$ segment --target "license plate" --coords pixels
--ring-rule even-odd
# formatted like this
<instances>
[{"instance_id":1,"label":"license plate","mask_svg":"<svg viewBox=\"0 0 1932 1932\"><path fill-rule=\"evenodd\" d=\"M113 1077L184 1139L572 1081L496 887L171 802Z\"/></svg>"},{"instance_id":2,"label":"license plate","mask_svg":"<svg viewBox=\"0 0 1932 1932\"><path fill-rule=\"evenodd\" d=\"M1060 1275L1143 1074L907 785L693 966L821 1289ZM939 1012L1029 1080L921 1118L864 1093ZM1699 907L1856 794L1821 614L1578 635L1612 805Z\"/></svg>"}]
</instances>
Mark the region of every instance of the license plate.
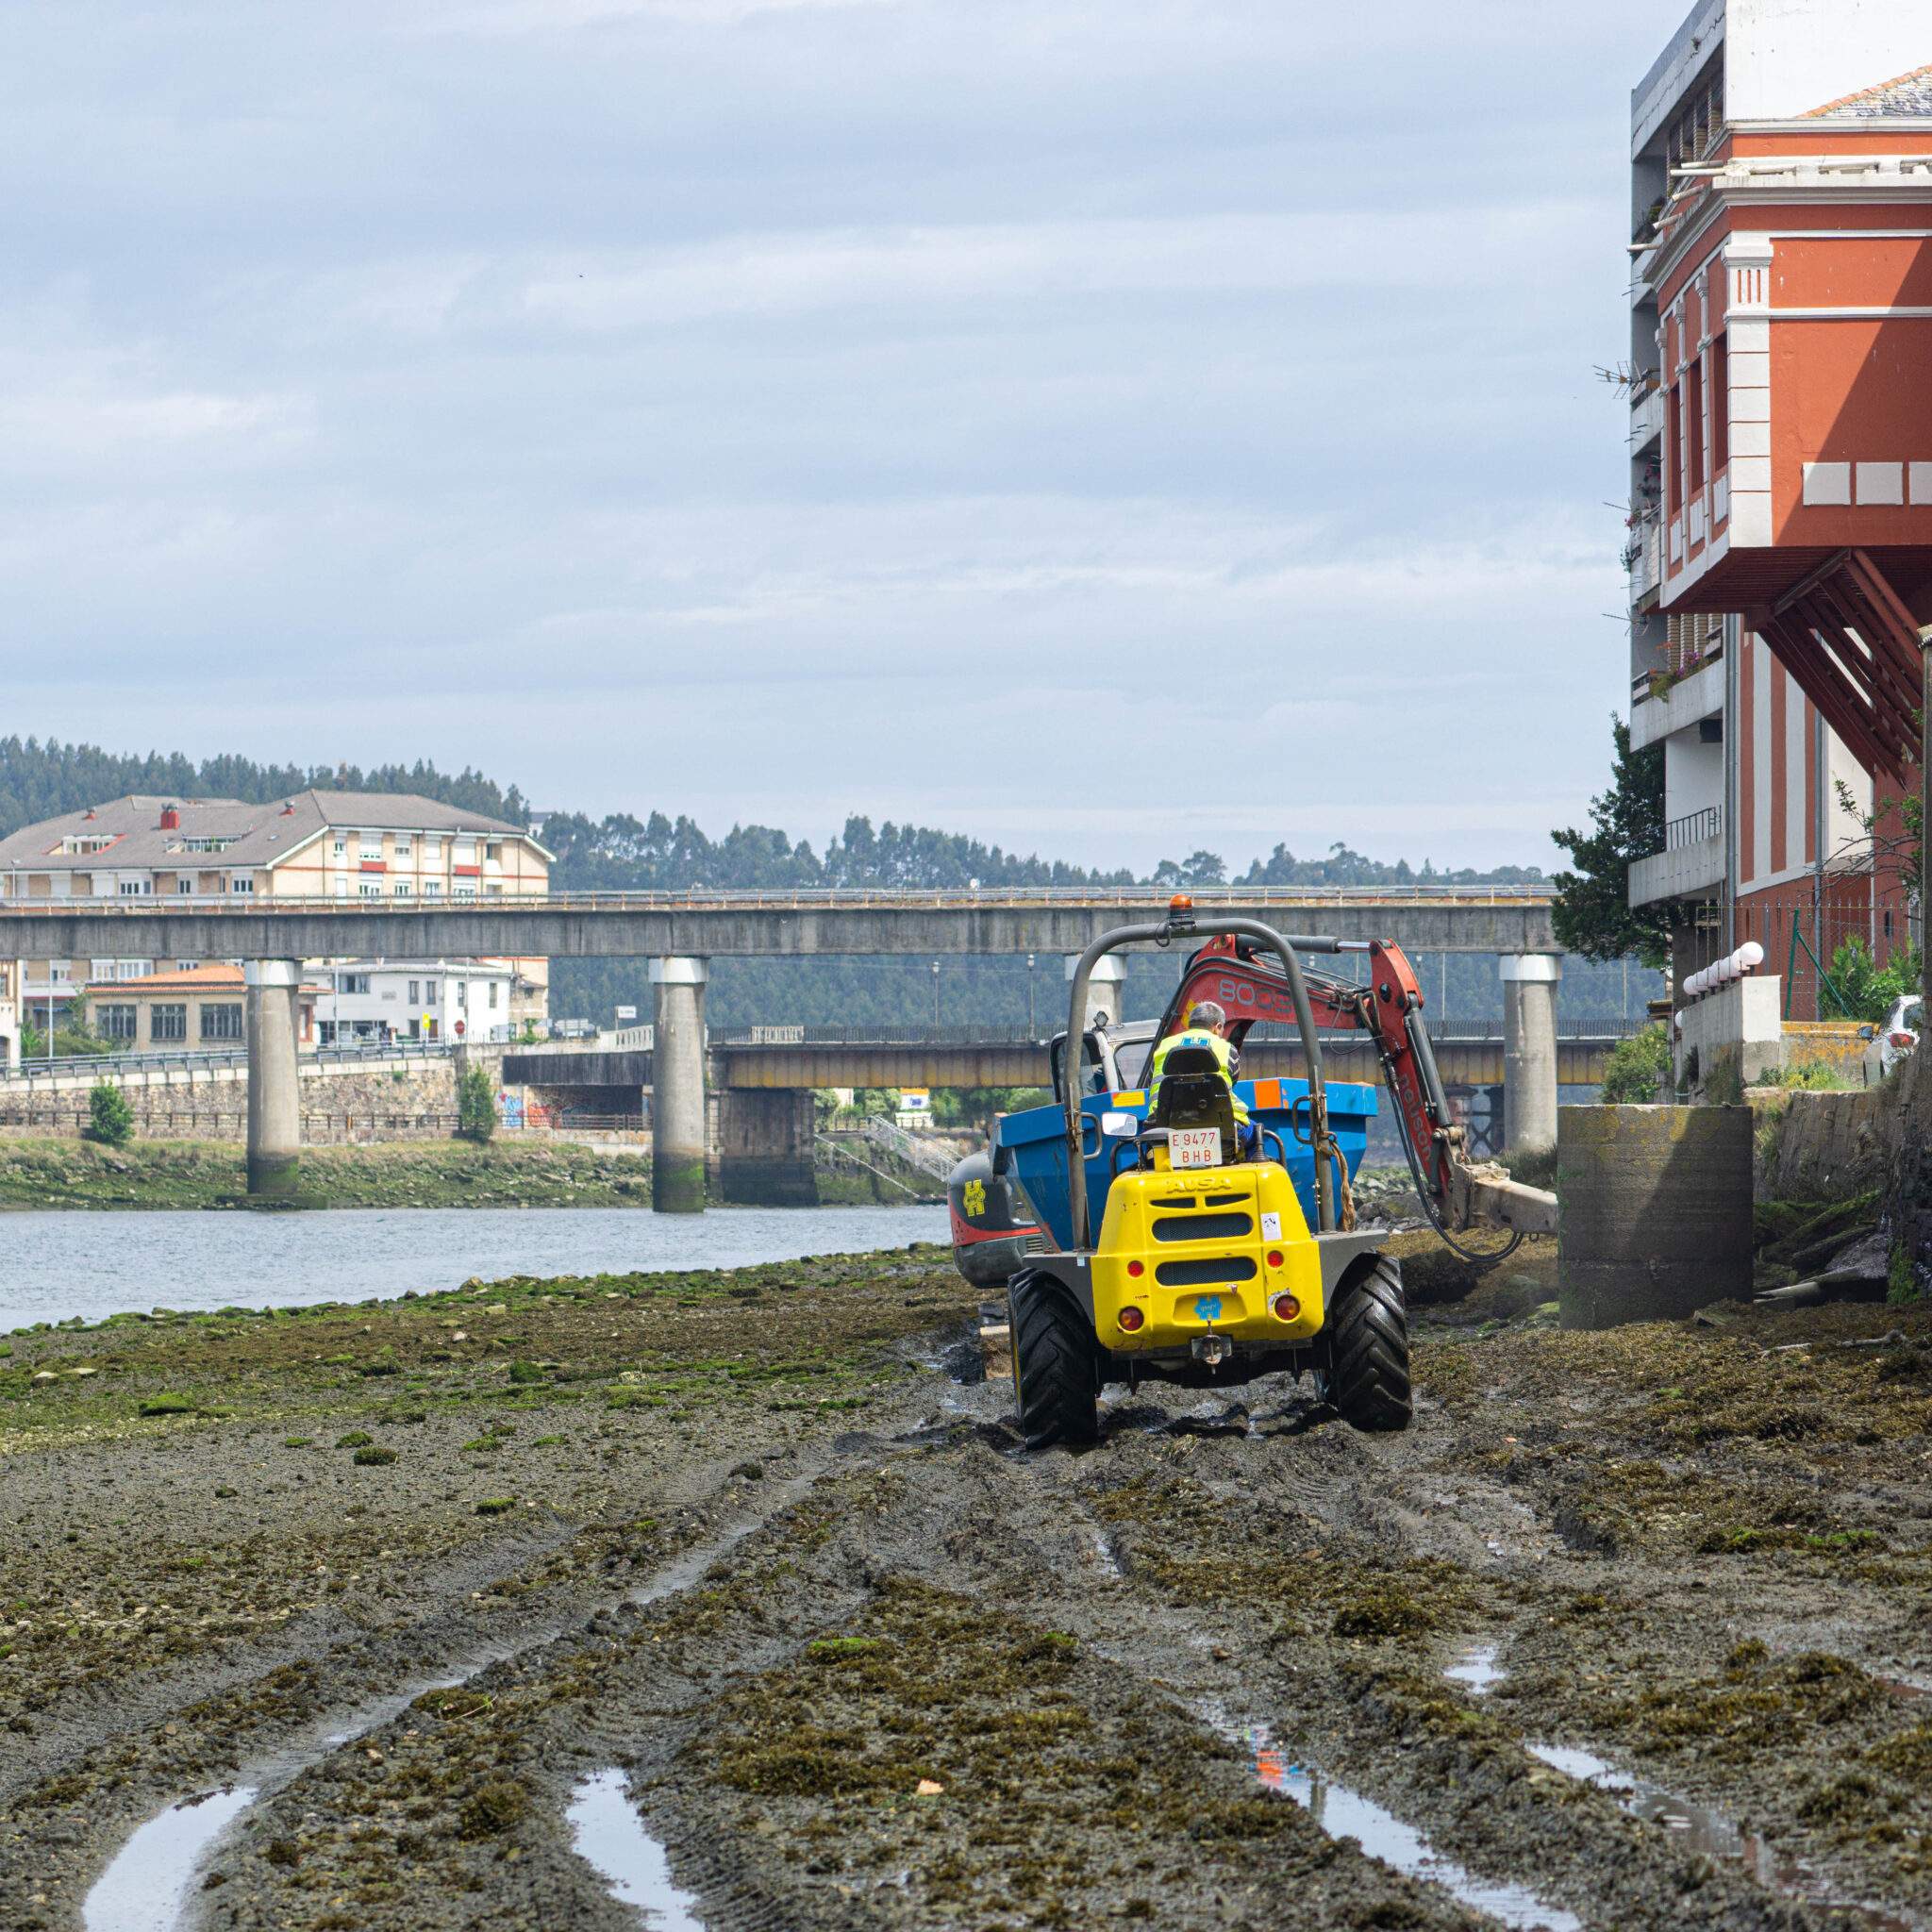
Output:
<instances>
[{"instance_id":1,"label":"license plate","mask_svg":"<svg viewBox=\"0 0 1932 1932\"><path fill-rule=\"evenodd\" d=\"M1222 1138L1219 1127L1171 1128L1169 1138L1170 1167L1176 1169L1212 1168L1221 1164Z\"/></svg>"}]
</instances>

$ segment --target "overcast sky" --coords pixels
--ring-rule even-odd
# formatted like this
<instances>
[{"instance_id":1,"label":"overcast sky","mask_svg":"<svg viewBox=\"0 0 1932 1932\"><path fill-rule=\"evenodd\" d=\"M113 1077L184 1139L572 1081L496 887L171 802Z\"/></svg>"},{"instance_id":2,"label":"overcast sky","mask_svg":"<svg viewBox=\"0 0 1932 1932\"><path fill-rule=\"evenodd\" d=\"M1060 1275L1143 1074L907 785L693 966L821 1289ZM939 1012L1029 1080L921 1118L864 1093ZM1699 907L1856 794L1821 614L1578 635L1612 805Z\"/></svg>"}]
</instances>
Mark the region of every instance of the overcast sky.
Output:
<instances>
[{"instance_id":1,"label":"overcast sky","mask_svg":"<svg viewBox=\"0 0 1932 1932\"><path fill-rule=\"evenodd\" d=\"M1141 866L1208 844L1239 865L1279 841L1447 862L1550 862L1549 825L1577 819L1607 774L1609 711L1628 691L1621 607L1622 404L1591 373L1624 354L1627 94L1677 22L1677 0L1591 8L1522 0L1306 6L1291 0L387 0L301 8L12 3L0 96L0 730L260 758L473 761L548 808L688 811L713 832L753 818L819 841L850 811L930 823L1088 862Z\"/></svg>"}]
</instances>

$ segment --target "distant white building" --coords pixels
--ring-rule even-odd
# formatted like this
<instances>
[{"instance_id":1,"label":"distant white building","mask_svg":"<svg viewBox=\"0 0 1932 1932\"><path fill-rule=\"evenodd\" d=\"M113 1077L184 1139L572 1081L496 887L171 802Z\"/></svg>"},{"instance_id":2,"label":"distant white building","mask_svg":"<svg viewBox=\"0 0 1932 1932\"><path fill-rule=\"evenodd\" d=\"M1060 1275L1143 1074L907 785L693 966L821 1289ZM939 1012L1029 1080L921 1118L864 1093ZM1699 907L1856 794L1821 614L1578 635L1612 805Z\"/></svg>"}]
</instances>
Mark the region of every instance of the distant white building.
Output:
<instances>
[{"instance_id":1,"label":"distant white building","mask_svg":"<svg viewBox=\"0 0 1932 1932\"><path fill-rule=\"evenodd\" d=\"M362 960L331 963L317 974L325 989L316 1000L316 1037L319 1045L344 1045L405 1040L501 1043L512 1039L511 1000L516 974L505 963L441 959L406 961Z\"/></svg>"}]
</instances>

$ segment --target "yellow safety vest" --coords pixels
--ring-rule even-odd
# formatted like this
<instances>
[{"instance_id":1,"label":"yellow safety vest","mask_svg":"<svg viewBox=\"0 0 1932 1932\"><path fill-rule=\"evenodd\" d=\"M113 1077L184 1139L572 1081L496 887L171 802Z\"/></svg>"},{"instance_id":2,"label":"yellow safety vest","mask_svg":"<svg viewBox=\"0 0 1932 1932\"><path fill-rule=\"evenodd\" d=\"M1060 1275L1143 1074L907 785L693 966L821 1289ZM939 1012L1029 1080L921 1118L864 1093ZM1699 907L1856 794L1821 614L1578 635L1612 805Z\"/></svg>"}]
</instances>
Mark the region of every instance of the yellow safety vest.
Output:
<instances>
[{"instance_id":1,"label":"yellow safety vest","mask_svg":"<svg viewBox=\"0 0 1932 1932\"><path fill-rule=\"evenodd\" d=\"M1235 1119L1240 1124L1248 1120L1247 1108L1234 1090L1237 1074L1237 1061L1234 1047L1220 1035L1204 1029L1190 1029L1169 1036L1158 1043L1151 1060L1150 1113L1158 1104L1158 1092L1167 1056L1172 1049L1182 1047L1205 1047L1214 1055L1223 1077L1228 1083Z\"/></svg>"}]
</instances>

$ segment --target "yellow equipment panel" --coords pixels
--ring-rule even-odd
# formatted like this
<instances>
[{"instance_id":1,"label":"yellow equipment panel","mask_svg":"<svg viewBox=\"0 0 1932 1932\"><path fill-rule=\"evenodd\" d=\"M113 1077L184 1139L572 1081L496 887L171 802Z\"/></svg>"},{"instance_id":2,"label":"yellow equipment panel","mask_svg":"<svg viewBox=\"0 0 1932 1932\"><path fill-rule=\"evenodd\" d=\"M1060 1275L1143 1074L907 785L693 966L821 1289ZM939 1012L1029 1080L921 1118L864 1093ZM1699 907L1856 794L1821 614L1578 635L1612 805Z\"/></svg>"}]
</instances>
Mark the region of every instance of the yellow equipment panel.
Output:
<instances>
[{"instance_id":1,"label":"yellow equipment panel","mask_svg":"<svg viewBox=\"0 0 1932 1932\"><path fill-rule=\"evenodd\" d=\"M1314 1338L1324 1324L1321 1261L1290 1177L1280 1165L1270 1160L1203 1169L1123 1174L1110 1186L1098 1247L1091 1261L1096 1332L1102 1346L1121 1353L1183 1349L1208 1333L1245 1342L1290 1345ZM1293 1296L1297 1308L1287 1321L1273 1310L1283 1292Z\"/></svg>"}]
</instances>

